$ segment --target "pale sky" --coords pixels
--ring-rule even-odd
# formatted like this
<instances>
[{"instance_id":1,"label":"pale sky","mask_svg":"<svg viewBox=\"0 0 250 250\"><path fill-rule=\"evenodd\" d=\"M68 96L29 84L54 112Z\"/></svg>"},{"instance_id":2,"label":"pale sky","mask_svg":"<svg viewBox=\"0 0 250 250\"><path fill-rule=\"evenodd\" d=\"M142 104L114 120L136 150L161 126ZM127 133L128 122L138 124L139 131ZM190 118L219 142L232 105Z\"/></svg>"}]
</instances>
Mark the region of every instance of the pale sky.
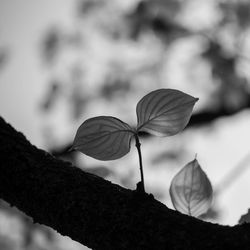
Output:
<instances>
[{"instance_id":1,"label":"pale sky","mask_svg":"<svg viewBox=\"0 0 250 250\"><path fill-rule=\"evenodd\" d=\"M39 137L39 114L37 113L38 107L47 85L47 73L46 69L43 70L42 62L39 53L41 42L44 37L46 31L54 25L70 25L70 18L73 12L73 5L74 1L70 0L66 0L62 1L58 0L42 0L44 1L34 0L19 1L11 0L0 0L0 46L5 47L10 51L10 57L8 62L0 74L0 113L4 118L18 129L24 132L31 141L38 145L42 145L42 141Z\"/></svg>"}]
</instances>

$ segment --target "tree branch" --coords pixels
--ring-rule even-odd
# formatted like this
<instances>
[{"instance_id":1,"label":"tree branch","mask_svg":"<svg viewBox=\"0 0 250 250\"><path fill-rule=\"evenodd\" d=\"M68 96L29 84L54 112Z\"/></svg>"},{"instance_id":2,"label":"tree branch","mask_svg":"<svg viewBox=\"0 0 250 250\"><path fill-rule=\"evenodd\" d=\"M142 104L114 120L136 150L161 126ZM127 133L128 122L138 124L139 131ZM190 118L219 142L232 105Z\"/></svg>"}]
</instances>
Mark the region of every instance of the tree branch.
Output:
<instances>
[{"instance_id":1,"label":"tree branch","mask_svg":"<svg viewBox=\"0 0 250 250\"><path fill-rule=\"evenodd\" d=\"M250 228L249 224L238 225L233 227L218 225L201 221L192 217L184 215L169 209L150 195L143 194L123 188L101 178L83 171L75 167L70 163L59 160L30 144L22 134L16 131L0 117L0 197L33 218L34 222L47 225L61 233L93 249L108 250L147 250L154 249L161 250L166 249L170 250L175 249L249 249L250 243Z\"/></svg>"}]
</instances>

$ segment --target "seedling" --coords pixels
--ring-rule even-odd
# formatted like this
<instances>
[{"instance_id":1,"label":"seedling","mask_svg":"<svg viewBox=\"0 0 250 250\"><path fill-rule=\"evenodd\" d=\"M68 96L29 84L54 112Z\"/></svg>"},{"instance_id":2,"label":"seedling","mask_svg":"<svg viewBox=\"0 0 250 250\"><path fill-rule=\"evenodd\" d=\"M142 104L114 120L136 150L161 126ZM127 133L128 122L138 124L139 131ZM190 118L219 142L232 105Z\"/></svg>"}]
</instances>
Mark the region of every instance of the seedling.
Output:
<instances>
[{"instance_id":1,"label":"seedling","mask_svg":"<svg viewBox=\"0 0 250 250\"><path fill-rule=\"evenodd\" d=\"M78 128L73 144L72 149L77 150L96 159L105 161L108 160L114 160L122 157L127 154L130 150L131 139L134 137L136 147L138 152L141 180L141 188L143 193L145 190L142 157L139 136L139 132L145 132L157 136L171 136L177 134L185 128L190 119L194 105L199 100L178 90L172 89L159 89L149 93L140 100L137 104L136 110L137 118L137 124L136 128L132 128L131 126L115 117L109 116L100 116L88 119ZM171 197L175 196L176 190L173 183ZM190 203L188 213L191 214ZM190 202L193 195L193 193L189 199ZM181 206L175 206L177 210Z\"/></svg>"}]
</instances>

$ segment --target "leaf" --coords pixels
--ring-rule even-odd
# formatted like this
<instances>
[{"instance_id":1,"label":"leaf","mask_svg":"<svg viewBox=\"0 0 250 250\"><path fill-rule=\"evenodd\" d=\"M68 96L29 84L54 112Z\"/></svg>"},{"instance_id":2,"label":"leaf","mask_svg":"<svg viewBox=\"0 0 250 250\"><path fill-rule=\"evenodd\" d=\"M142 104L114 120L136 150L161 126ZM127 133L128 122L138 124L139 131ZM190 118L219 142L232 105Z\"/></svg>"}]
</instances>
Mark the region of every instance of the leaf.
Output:
<instances>
[{"instance_id":1,"label":"leaf","mask_svg":"<svg viewBox=\"0 0 250 250\"><path fill-rule=\"evenodd\" d=\"M72 149L78 150L87 155L100 160L112 160L120 158L125 155L130 151L130 142L134 132L129 125L114 117L108 116L99 116L87 120L78 128L73 144Z\"/></svg>"},{"instance_id":2,"label":"leaf","mask_svg":"<svg viewBox=\"0 0 250 250\"><path fill-rule=\"evenodd\" d=\"M160 89L149 93L140 100L137 105L136 109L138 125L137 126L137 132L142 131L147 132L154 135L163 136L169 136L174 135L178 133L184 129L188 123L190 119L194 104L198 99L191 96L180 91L172 89Z\"/></svg>"},{"instance_id":3,"label":"leaf","mask_svg":"<svg viewBox=\"0 0 250 250\"><path fill-rule=\"evenodd\" d=\"M183 213L191 215L197 217L207 211L211 205L212 199L212 194L213 192L211 184L208 178L205 173L201 168L197 160L195 159L190 162L181 169L172 180L170 188L170 194L172 202L176 210Z\"/></svg>"},{"instance_id":4,"label":"leaf","mask_svg":"<svg viewBox=\"0 0 250 250\"><path fill-rule=\"evenodd\" d=\"M241 218L240 218L238 223L241 224L246 223L250 223L250 209L248 209L247 213L241 216Z\"/></svg>"}]
</instances>

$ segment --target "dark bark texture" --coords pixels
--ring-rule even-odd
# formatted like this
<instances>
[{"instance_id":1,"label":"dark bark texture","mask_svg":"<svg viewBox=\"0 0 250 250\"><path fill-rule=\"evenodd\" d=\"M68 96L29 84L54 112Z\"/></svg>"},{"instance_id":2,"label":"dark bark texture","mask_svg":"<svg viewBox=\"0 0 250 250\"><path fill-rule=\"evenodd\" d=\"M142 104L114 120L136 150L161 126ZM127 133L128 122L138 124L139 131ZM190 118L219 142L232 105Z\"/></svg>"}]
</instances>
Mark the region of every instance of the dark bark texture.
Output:
<instances>
[{"instance_id":1,"label":"dark bark texture","mask_svg":"<svg viewBox=\"0 0 250 250\"><path fill-rule=\"evenodd\" d=\"M211 249L235 249L239 250L250 249L250 225L246 224L229 227L205 222L169 209L150 195L146 195L136 191L129 190L74 167L71 163L58 160L46 152L30 144L22 134L14 129L0 117L0 198L32 217L34 222L50 226L63 235L67 235L76 241L93 249L100 250L167 250L181 249L185 250L194 249L200 250Z\"/></svg>"}]
</instances>

